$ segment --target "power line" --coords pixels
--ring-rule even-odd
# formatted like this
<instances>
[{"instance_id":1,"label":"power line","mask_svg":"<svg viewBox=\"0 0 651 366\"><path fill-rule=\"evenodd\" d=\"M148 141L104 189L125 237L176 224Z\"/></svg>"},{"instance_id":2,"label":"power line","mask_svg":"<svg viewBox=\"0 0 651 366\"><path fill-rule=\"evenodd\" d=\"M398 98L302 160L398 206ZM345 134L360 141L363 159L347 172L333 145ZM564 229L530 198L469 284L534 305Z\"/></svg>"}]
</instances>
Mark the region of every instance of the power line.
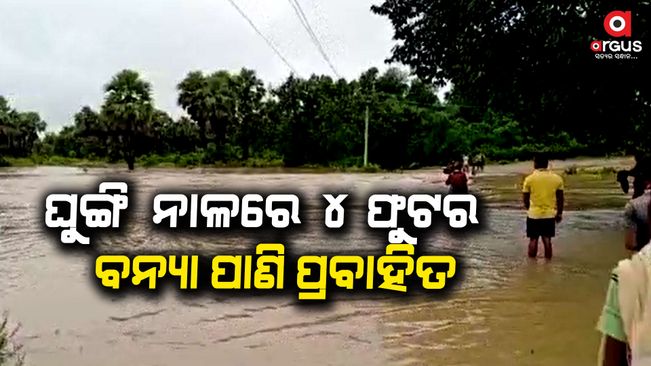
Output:
<instances>
[{"instance_id":1,"label":"power line","mask_svg":"<svg viewBox=\"0 0 651 366\"><path fill-rule=\"evenodd\" d=\"M308 34L319 51L334 73L338 78L341 78L340 74L337 71L324 49L321 43L312 28L298 0L289 0L289 1L304 27L308 33Z\"/></svg>"},{"instance_id":2,"label":"power line","mask_svg":"<svg viewBox=\"0 0 651 366\"><path fill-rule=\"evenodd\" d=\"M292 6L301 23L306 30L312 41L312 42L317 48L322 56L337 77L341 78L340 74L337 71L324 49L321 43L312 28L298 0L288 0Z\"/></svg>"},{"instance_id":3,"label":"power line","mask_svg":"<svg viewBox=\"0 0 651 366\"><path fill-rule=\"evenodd\" d=\"M233 0L228 0L231 4L240 14L251 26L260 37L264 39L267 44L286 65L290 70L296 74L299 74L296 70L287 60L280 52L275 46L256 26L253 22Z\"/></svg>"}]
</instances>

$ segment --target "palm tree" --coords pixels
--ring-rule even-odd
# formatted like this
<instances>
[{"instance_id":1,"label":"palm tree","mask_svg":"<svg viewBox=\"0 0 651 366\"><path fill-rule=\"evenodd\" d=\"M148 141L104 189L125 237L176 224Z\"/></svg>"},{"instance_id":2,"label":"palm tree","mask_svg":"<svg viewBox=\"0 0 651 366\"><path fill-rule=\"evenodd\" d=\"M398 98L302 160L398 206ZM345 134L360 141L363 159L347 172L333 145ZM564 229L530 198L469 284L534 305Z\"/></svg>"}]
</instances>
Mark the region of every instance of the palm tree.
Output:
<instances>
[{"instance_id":1,"label":"palm tree","mask_svg":"<svg viewBox=\"0 0 651 366\"><path fill-rule=\"evenodd\" d=\"M239 145L242 147L243 153L242 159L247 160L249 157L253 138L260 126L255 124L260 123L261 117L262 101L266 93L262 80L257 78L255 71L243 68L235 79L235 86L237 95L236 114L239 125Z\"/></svg>"},{"instance_id":2,"label":"palm tree","mask_svg":"<svg viewBox=\"0 0 651 366\"><path fill-rule=\"evenodd\" d=\"M219 157L223 157L223 151L225 143L227 140L228 127L234 119L235 106L234 81L229 72L222 70L209 75L208 84L210 92L210 96L207 100L208 102L206 106L209 113L210 126L214 140L219 152Z\"/></svg>"},{"instance_id":3,"label":"palm tree","mask_svg":"<svg viewBox=\"0 0 651 366\"><path fill-rule=\"evenodd\" d=\"M192 71L178 84L177 88L179 91L178 104L185 109L188 114L197 124L199 128L202 147L206 147L206 128L209 118L210 91L208 85L208 81L201 71Z\"/></svg>"},{"instance_id":4,"label":"palm tree","mask_svg":"<svg viewBox=\"0 0 651 366\"><path fill-rule=\"evenodd\" d=\"M110 130L114 132L123 147L122 152L130 170L134 169L136 145L143 132L152 116L153 110L151 94L151 84L141 79L137 71L124 70L115 75L105 87L106 96L102 110L110 125Z\"/></svg>"}]
</instances>

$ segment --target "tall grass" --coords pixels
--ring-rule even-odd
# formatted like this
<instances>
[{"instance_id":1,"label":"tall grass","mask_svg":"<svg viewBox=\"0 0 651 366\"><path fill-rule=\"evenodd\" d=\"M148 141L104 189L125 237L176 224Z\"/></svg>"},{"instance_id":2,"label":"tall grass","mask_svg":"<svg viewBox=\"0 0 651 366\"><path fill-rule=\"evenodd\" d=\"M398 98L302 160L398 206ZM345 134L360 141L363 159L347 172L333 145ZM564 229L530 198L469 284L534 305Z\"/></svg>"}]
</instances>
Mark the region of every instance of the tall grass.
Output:
<instances>
[{"instance_id":1,"label":"tall grass","mask_svg":"<svg viewBox=\"0 0 651 366\"><path fill-rule=\"evenodd\" d=\"M25 355L23 351L23 345L17 342L16 335L20 328L20 324L12 329L9 327L8 314L4 313L0 319L0 366L24 366Z\"/></svg>"}]
</instances>

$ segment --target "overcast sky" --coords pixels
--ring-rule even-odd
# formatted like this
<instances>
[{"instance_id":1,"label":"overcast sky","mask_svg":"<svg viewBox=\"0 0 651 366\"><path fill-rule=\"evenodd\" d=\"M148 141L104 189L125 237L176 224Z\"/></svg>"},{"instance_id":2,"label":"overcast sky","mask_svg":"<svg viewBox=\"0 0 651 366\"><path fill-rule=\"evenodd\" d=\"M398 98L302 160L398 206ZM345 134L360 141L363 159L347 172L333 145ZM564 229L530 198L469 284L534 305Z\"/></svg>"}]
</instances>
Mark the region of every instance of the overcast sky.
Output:
<instances>
[{"instance_id":1,"label":"overcast sky","mask_svg":"<svg viewBox=\"0 0 651 366\"><path fill-rule=\"evenodd\" d=\"M225 69L236 71L242 67L253 68L266 83L278 83L291 72L227 0L0 0L0 94L8 98L18 110L36 110L48 124L48 130L58 130L62 125L71 123L72 117L84 104L98 108L102 101L102 86L118 71L125 68L135 69L152 83L157 106L176 117L182 113L176 103L176 86L188 71L198 69L206 71ZM376 66L385 69L384 60L391 53L393 31L387 19L370 13L370 5L380 0L298 0L339 73L346 78L354 78L369 67ZM302 77L313 73L332 74L300 23L288 0L234 0L261 30L280 50Z\"/></svg>"}]
</instances>

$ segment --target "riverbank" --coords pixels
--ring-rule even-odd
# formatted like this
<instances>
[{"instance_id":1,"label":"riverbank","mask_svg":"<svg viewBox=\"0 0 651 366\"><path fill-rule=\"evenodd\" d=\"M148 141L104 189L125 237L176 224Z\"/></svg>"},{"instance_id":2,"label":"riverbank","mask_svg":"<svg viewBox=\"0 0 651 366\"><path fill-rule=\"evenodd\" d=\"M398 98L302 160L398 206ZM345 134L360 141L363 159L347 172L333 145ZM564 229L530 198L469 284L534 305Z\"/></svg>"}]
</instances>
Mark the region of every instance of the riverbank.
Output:
<instances>
[{"instance_id":1,"label":"riverbank","mask_svg":"<svg viewBox=\"0 0 651 366\"><path fill-rule=\"evenodd\" d=\"M615 176L618 170L631 168L634 164L634 159L630 157L596 158L585 157L573 159L550 161L550 169L562 176L566 186L566 207L570 210L621 208L628 198L621 190ZM243 166L235 164L203 165L181 167L170 164L163 163L150 166L136 165L135 174L155 174L159 172L191 171L195 174L240 174L244 175L297 174L353 174L360 173L385 175L386 177L407 175L420 180L422 184L441 183L446 179L441 167L425 167L418 169L393 172L380 169L373 165L366 168L354 167L338 167L310 166L290 168L279 166ZM532 162L515 162L507 164L488 164L483 172L470 178L472 190L477 193L491 206L504 208L519 209L521 200L521 184L525 177L532 169ZM120 174L127 171L125 164L110 164L105 162L71 158L56 158L40 161L29 158L9 159L13 169L43 167L60 167L78 169L82 172L96 174Z\"/></svg>"},{"instance_id":2,"label":"riverbank","mask_svg":"<svg viewBox=\"0 0 651 366\"><path fill-rule=\"evenodd\" d=\"M242 170L280 172L286 170L312 172L335 172L372 173L385 171L375 164L370 164L365 167L361 166L340 164L322 165L308 165L289 168L284 166L282 161L278 160L251 159L239 162L202 163L198 158L189 155L164 158L156 156L139 158L135 164L135 169L218 169L227 171ZM20 158L10 157L4 157L0 167L12 167L16 168L25 167L50 166L89 168L112 168L117 169L127 166L124 162L113 163L106 161L53 156L54 157L24 157Z\"/></svg>"},{"instance_id":3,"label":"riverbank","mask_svg":"<svg viewBox=\"0 0 651 366\"><path fill-rule=\"evenodd\" d=\"M340 172L361 173L396 172L383 169L371 162L367 167L342 163L335 163L328 165L308 165L297 167L284 167L282 160L250 159L246 161L225 163L221 162L208 164L202 163L200 159L191 155L186 155L162 157L158 156L147 156L138 158L135 165L136 169L212 169L239 172L269 172L280 173L284 171L317 173ZM111 163L104 160L92 160L57 156L45 157L32 156L19 158L11 157L3 157L6 167L60 166L65 167L122 169L127 165L123 162ZM573 167L581 169L614 169L633 165L632 157L610 157L606 158L582 157L569 159L552 161L552 165L561 170ZM500 174L500 172L508 172L512 174L514 170L528 170L532 164L527 161L523 162L515 161L510 162L502 161L500 162L490 162L485 166L491 174ZM402 170L398 170L397 172L442 169L441 165Z\"/></svg>"},{"instance_id":4,"label":"riverbank","mask_svg":"<svg viewBox=\"0 0 651 366\"><path fill-rule=\"evenodd\" d=\"M616 172L622 169L629 169L634 166L634 159L629 157L619 158L599 159L595 158L571 159L564 161L550 161L550 169L564 178L566 201L565 199L566 210L578 211L596 209L621 209L631 196L623 193L619 184L616 180ZM486 169L485 173L476 177L474 189L493 207L515 209L521 209L521 186L524 179L532 170L532 163L513 163L515 164L490 166Z\"/></svg>"}]
</instances>

